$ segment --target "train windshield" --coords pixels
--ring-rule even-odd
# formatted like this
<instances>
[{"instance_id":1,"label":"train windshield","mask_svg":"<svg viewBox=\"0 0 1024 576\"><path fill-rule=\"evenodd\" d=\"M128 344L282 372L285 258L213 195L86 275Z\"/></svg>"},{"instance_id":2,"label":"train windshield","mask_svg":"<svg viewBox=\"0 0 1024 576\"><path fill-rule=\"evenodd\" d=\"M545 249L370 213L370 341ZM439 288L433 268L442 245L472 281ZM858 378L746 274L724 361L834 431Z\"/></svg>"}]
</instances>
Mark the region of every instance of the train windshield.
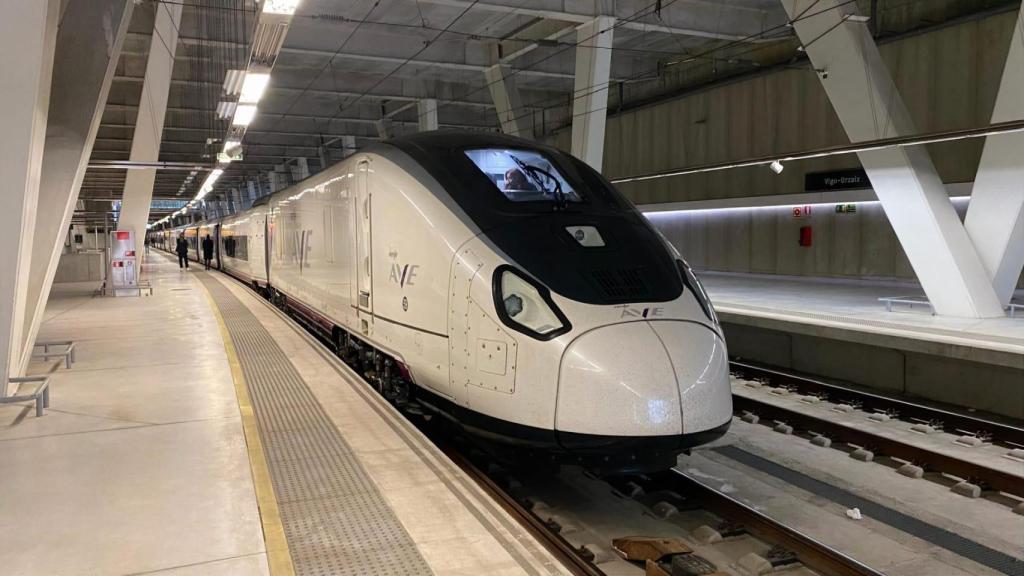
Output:
<instances>
[{"instance_id":1,"label":"train windshield","mask_svg":"<svg viewBox=\"0 0 1024 576\"><path fill-rule=\"evenodd\" d=\"M547 157L538 151L501 148L466 149L465 154L474 164L511 202L539 202L544 201L562 204L569 202L581 202L581 197L564 176Z\"/></svg>"}]
</instances>

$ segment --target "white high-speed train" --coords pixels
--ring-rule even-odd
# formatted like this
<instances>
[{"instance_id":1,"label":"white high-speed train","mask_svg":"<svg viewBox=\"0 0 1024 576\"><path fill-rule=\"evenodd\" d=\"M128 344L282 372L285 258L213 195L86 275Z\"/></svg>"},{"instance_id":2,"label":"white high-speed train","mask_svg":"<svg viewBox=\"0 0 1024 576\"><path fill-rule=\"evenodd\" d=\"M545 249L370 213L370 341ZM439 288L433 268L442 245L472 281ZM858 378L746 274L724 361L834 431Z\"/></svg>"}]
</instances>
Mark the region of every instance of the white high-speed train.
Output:
<instances>
[{"instance_id":1,"label":"white high-speed train","mask_svg":"<svg viewBox=\"0 0 1024 576\"><path fill-rule=\"evenodd\" d=\"M191 258L198 259L201 239L210 234L217 242L216 266L263 291L335 343L341 356L362 371L381 393L400 406L440 414L493 444L562 462L576 462L608 470L658 469L672 465L679 453L725 434L732 413L726 345L711 303L685 261L609 183L584 163L558 150L529 141L495 134L441 131L393 139L351 157L291 187L259 200L250 210L226 218L151 233L151 242L172 251L178 234L188 238Z\"/></svg>"}]
</instances>

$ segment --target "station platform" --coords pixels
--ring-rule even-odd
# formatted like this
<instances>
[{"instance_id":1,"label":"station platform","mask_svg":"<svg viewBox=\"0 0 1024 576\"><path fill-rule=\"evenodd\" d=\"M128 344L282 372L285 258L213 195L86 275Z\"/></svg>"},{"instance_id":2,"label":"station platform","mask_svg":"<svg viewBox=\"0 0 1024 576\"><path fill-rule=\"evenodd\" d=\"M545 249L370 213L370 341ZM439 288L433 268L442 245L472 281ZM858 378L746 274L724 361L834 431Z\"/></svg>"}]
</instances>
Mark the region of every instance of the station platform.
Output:
<instances>
[{"instance_id":1,"label":"station platform","mask_svg":"<svg viewBox=\"0 0 1024 576\"><path fill-rule=\"evenodd\" d=\"M69 370L55 362L33 364L30 373L51 373L51 401L43 417L36 417L29 404L0 406L0 457L5 462L0 500L0 557L7 574L360 574L562 574L565 570L534 538L408 422L322 346L246 288L218 272L182 271L166 256L153 252L143 270L154 287L154 296L119 298L93 296L94 284L57 285L49 301L39 339L75 340L78 360Z\"/></svg>"},{"instance_id":2,"label":"station platform","mask_svg":"<svg viewBox=\"0 0 1024 576\"><path fill-rule=\"evenodd\" d=\"M1024 314L990 319L966 319L931 315L929 307L896 304L890 312L879 298L920 295L921 289L912 284L850 281L711 272L703 272L701 278L724 325L731 356L943 403L1024 419Z\"/></svg>"}]
</instances>

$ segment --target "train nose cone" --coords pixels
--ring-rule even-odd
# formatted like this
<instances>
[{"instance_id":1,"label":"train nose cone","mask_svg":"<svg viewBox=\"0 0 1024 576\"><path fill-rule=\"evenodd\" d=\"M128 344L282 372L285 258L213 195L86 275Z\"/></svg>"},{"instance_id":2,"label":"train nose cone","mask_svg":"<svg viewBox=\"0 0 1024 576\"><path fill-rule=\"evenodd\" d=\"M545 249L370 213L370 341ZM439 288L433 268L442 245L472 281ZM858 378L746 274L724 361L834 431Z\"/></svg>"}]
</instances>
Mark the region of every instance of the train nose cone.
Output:
<instances>
[{"instance_id":1,"label":"train nose cone","mask_svg":"<svg viewBox=\"0 0 1024 576\"><path fill-rule=\"evenodd\" d=\"M564 353L560 369L555 419L555 428L560 431L584 434L620 436L656 436L685 434L717 426L728 420L731 410L727 357L724 344L713 331L702 325L688 322L659 321L618 324L595 329L574 340Z\"/></svg>"},{"instance_id":2,"label":"train nose cone","mask_svg":"<svg viewBox=\"0 0 1024 576\"><path fill-rule=\"evenodd\" d=\"M723 340L707 326L691 322L667 321L650 323L651 328L659 337L673 365L678 386L682 416L683 434L692 434L717 427L730 420L732 415L732 399L727 349Z\"/></svg>"}]
</instances>

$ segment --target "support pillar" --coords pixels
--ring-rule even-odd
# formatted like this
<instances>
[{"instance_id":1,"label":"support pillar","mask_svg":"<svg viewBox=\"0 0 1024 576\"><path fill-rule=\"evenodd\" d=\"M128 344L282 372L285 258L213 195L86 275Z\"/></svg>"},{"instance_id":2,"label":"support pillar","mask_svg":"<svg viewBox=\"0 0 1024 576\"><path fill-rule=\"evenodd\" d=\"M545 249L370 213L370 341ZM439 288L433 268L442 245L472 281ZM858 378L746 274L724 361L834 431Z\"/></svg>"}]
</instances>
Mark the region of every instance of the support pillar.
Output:
<instances>
[{"instance_id":1,"label":"support pillar","mask_svg":"<svg viewBox=\"0 0 1024 576\"><path fill-rule=\"evenodd\" d=\"M351 135L341 136L342 150L342 155L344 159L354 154L357 149L355 136Z\"/></svg>"},{"instance_id":2,"label":"support pillar","mask_svg":"<svg viewBox=\"0 0 1024 576\"><path fill-rule=\"evenodd\" d=\"M965 221L965 227L990 278L1002 306L1008 305L1024 265L1024 162L1020 153L1024 148L1024 133L1009 133L987 136L975 181ZM1024 119L1024 12L1019 11L991 120L992 124Z\"/></svg>"},{"instance_id":3,"label":"support pillar","mask_svg":"<svg viewBox=\"0 0 1024 576\"><path fill-rule=\"evenodd\" d=\"M382 139L388 139L394 137L393 121L389 118L382 118L377 120L375 125L377 130L378 136Z\"/></svg>"},{"instance_id":4,"label":"support pillar","mask_svg":"<svg viewBox=\"0 0 1024 576\"><path fill-rule=\"evenodd\" d=\"M32 252L22 350L22 369L27 366L49 294L66 233L68 229L91 152L135 4L132 0L92 0L88 2L64 2L57 34L38 202L39 207L33 229Z\"/></svg>"},{"instance_id":5,"label":"support pillar","mask_svg":"<svg viewBox=\"0 0 1024 576\"><path fill-rule=\"evenodd\" d=\"M422 99L417 101L418 123L418 128L420 132L426 131L437 130L439 126L438 121L438 107L436 99Z\"/></svg>"},{"instance_id":6,"label":"support pillar","mask_svg":"<svg viewBox=\"0 0 1024 576\"><path fill-rule=\"evenodd\" d=\"M252 205L261 195L259 192L258 183L251 180L247 181L247 189L248 199L244 209L251 207Z\"/></svg>"},{"instance_id":7,"label":"support pillar","mask_svg":"<svg viewBox=\"0 0 1024 576\"><path fill-rule=\"evenodd\" d=\"M134 134L130 154L130 161L153 162L158 160L174 62L182 11L182 3L155 3L156 14ZM127 170L120 216L118 220L118 230L134 230L136 255L144 255L143 245L146 227L149 217L156 173L155 169Z\"/></svg>"},{"instance_id":8,"label":"support pillar","mask_svg":"<svg viewBox=\"0 0 1024 576\"><path fill-rule=\"evenodd\" d=\"M320 164L320 170L322 171L331 165L332 161L331 157L330 152L326 145L322 145L317 148L318 157Z\"/></svg>"},{"instance_id":9,"label":"support pillar","mask_svg":"<svg viewBox=\"0 0 1024 576\"><path fill-rule=\"evenodd\" d=\"M0 77L0 104L5 112L0 117L0 173L5 175L0 183L5 205L0 217L0 243L7 248L0 250L0 326L0 396L7 392L7 377L22 375L21 361L33 237L32 230L36 215L43 155L60 0L13 0L5 9L4 19L0 19L0 69L5 71Z\"/></svg>"},{"instance_id":10,"label":"support pillar","mask_svg":"<svg viewBox=\"0 0 1024 576\"><path fill-rule=\"evenodd\" d=\"M294 164L289 167L292 182L299 182L309 177L308 159L301 157L295 159Z\"/></svg>"},{"instance_id":11,"label":"support pillar","mask_svg":"<svg viewBox=\"0 0 1024 576\"><path fill-rule=\"evenodd\" d=\"M598 171L602 170L612 46L615 17L601 16L577 28L577 38L572 128L572 154Z\"/></svg>"},{"instance_id":12,"label":"support pillar","mask_svg":"<svg viewBox=\"0 0 1024 576\"><path fill-rule=\"evenodd\" d=\"M498 64L486 69L484 73L501 127L503 133L526 138L532 138L533 136L526 119L515 77L510 67Z\"/></svg>"},{"instance_id":13,"label":"support pillar","mask_svg":"<svg viewBox=\"0 0 1024 576\"><path fill-rule=\"evenodd\" d=\"M925 148L918 146L861 152L859 158L926 294L938 314L965 317L1002 317L1003 311L983 265L955 211ZM917 132L866 24L848 19L857 6L837 0L781 0L831 102L851 142L911 135Z\"/></svg>"}]
</instances>

